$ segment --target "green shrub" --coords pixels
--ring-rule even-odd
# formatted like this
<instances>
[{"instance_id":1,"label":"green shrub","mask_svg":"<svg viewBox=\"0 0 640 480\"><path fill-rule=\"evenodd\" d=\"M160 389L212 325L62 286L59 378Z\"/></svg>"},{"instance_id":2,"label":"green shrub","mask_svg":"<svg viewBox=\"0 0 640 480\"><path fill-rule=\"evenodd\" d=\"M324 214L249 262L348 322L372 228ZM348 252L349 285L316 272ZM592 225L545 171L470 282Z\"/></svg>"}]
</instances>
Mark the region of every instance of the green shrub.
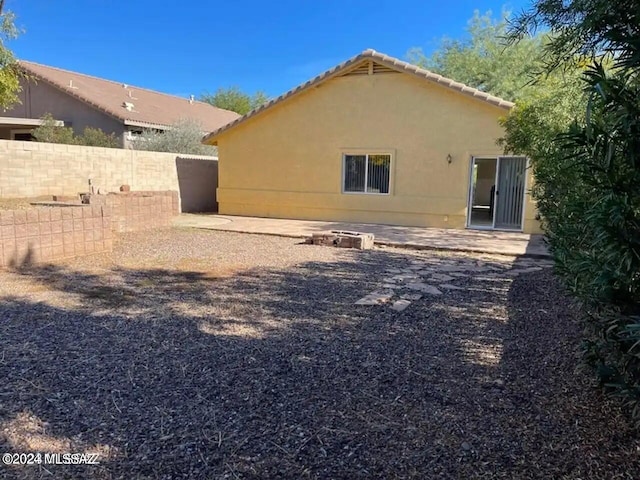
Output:
<instances>
[{"instance_id":1,"label":"green shrub","mask_svg":"<svg viewBox=\"0 0 640 480\"><path fill-rule=\"evenodd\" d=\"M77 142L81 145L102 147L111 148L119 148L121 144L120 140L116 137L114 133L108 134L97 128L86 127L81 136L76 137Z\"/></svg>"},{"instance_id":2,"label":"green shrub","mask_svg":"<svg viewBox=\"0 0 640 480\"><path fill-rule=\"evenodd\" d=\"M581 303L585 316L585 339L583 344L586 362L594 367L601 384L607 391L624 397L631 408L633 418L640 427L640 91L623 72L608 74L605 69L598 65L586 70L585 79L590 96L587 110L572 125L563 127L562 122L541 104L518 106L505 121L507 150L529 154L536 179L532 193L537 202L549 246L555 261L557 271L569 289Z\"/></svg>"},{"instance_id":3,"label":"green shrub","mask_svg":"<svg viewBox=\"0 0 640 480\"><path fill-rule=\"evenodd\" d=\"M38 142L64 144L77 144L74 134L73 129L69 127L57 126L54 118L49 114L45 114L42 118L42 124L33 130L32 135Z\"/></svg>"},{"instance_id":4,"label":"green shrub","mask_svg":"<svg viewBox=\"0 0 640 480\"><path fill-rule=\"evenodd\" d=\"M636 425L640 427L640 79L640 47L637 16L640 1L583 0L579 1L534 0L531 10L522 14L513 25L513 33L522 35L543 25L549 28L551 40L546 49L551 73L589 64L581 78L585 105L578 111L567 110L576 117L571 124L548 113L553 111L553 105L519 105L504 122L507 131L505 143L508 150L530 154L536 181L532 193L536 199L558 274L581 304L585 319L584 358L594 369L601 384L607 392L622 397L629 407ZM570 89L564 89L556 99L559 104L577 95Z\"/></svg>"},{"instance_id":5,"label":"green shrub","mask_svg":"<svg viewBox=\"0 0 640 480\"><path fill-rule=\"evenodd\" d=\"M599 63L585 73L585 80L592 95L584 126L575 125L557 140L565 156L565 165L575 171L567 176L572 182L542 175L539 179L544 188L539 194L551 246L558 268L573 292L583 303L588 318L585 345L585 359L595 367L602 384L609 391L624 396L632 407L633 417L640 425L640 90L635 80L619 69L610 75ZM549 202L560 183L565 197L561 202Z\"/></svg>"},{"instance_id":6,"label":"green shrub","mask_svg":"<svg viewBox=\"0 0 640 480\"><path fill-rule=\"evenodd\" d=\"M35 129L32 134L36 141L41 142L74 145L94 146L112 148L118 148L122 145L114 133L108 134L97 128L86 127L82 135L76 136L71 127L57 126L53 117L49 114L45 114L42 118L42 124Z\"/></svg>"},{"instance_id":7,"label":"green shrub","mask_svg":"<svg viewBox=\"0 0 640 480\"><path fill-rule=\"evenodd\" d=\"M167 130L160 132L152 130L146 130L137 138L132 143L132 149L151 151L213 156L217 155L217 147L202 144L202 138L204 134L201 124L193 120L185 119L176 122Z\"/></svg>"}]
</instances>

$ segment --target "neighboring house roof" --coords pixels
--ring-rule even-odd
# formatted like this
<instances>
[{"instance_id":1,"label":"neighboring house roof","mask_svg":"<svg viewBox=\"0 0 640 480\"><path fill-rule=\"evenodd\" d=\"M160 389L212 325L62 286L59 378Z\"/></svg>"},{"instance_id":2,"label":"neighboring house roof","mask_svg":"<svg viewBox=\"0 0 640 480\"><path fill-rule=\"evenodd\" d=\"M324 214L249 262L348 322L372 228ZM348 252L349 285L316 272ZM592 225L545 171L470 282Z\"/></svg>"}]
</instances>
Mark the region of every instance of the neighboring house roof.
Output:
<instances>
[{"instance_id":1,"label":"neighboring house roof","mask_svg":"<svg viewBox=\"0 0 640 480\"><path fill-rule=\"evenodd\" d=\"M42 81L121 121L126 125L156 128L167 127L179 120L188 118L199 121L206 132L217 129L239 117L237 113L215 107L206 103L187 99L79 73L21 60L19 63L26 73L37 80Z\"/></svg>"},{"instance_id":2,"label":"neighboring house roof","mask_svg":"<svg viewBox=\"0 0 640 480\"><path fill-rule=\"evenodd\" d=\"M220 134L242 123L246 120L264 111L285 100L319 84L358 68L363 63L371 61L395 71L411 74L419 78L439 84L463 94L471 96L501 108L509 109L513 107L514 103L471 87L396 58L368 49L361 53L285 93L265 104L249 112L245 115L213 131L202 139L204 143L215 144L215 138Z\"/></svg>"}]
</instances>

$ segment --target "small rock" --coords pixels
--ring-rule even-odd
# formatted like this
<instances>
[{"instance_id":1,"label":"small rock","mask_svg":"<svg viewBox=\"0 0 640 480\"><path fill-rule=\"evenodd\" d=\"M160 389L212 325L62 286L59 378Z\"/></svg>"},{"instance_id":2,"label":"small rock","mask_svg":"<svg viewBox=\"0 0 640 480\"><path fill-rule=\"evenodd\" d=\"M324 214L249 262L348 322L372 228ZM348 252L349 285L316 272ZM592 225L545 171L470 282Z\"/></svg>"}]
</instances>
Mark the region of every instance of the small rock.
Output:
<instances>
[{"instance_id":1,"label":"small rock","mask_svg":"<svg viewBox=\"0 0 640 480\"><path fill-rule=\"evenodd\" d=\"M403 299L417 301L415 300L420 300L422 297L422 295L420 294L405 294L401 295L402 300Z\"/></svg>"},{"instance_id":2,"label":"small rock","mask_svg":"<svg viewBox=\"0 0 640 480\"><path fill-rule=\"evenodd\" d=\"M400 312L404 310L409 306L411 302L407 300L403 299L395 301L391 307L394 310Z\"/></svg>"},{"instance_id":3,"label":"small rock","mask_svg":"<svg viewBox=\"0 0 640 480\"><path fill-rule=\"evenodd\" d=\"M375 305L385 303L389 301L392 297L394 293L393 291L386 290L381 292L374 292L362 298L355 302L356 305Z\"/></svg>"},{"instance_id":4,"label":"small rock","mask_svg":"<svg viewBox=\"0 0 640 480\"><path fill-rule=\"evenodd\" d=\"M471 445L467 442L463 442L461 446L463 450L468 451L471 449Z\"/></svg>"},{"instance_id":5,"label":"small rock","mask_svg":"<svg viewBox=\"0 0 640 480\"><path fill-rule=\"evenodd\" d=\"M367 295L363 297L354 302L355 305L373 305L377 304L376 300L370 295Z\"/></svg>"}]
</instances>

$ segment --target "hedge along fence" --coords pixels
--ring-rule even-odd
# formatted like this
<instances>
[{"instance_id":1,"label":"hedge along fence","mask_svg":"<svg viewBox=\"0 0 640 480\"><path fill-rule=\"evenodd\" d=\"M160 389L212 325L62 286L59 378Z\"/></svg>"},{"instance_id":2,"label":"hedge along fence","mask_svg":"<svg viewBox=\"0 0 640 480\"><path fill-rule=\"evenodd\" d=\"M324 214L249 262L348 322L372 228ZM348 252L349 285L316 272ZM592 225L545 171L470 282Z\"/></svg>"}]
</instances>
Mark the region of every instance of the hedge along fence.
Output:
<instances>
[{"instance_id":1,"label":"hedge along fence","mask_svg":"<svg viewBox=\"0 0 640 480\"><path fill-rule=\"evenodd\" d=\"M215 204L215 191L217 187L217 157L198 156L169 153L45 143L0 140L0 198L29 198L54 195L76 196L80 193L117 192L121 185L129 185L132 191L184 191L189 197L191 204ZM203 176L201 171L211 171L206 181L211 183L210 189L202 188ZM195 168L202 164L197 173L190 175L188 171L179 176L178 169ZM195 190L202 198L192 198ZM184 159L191 160L185 163Z\"/></svg>"}]
</instances>

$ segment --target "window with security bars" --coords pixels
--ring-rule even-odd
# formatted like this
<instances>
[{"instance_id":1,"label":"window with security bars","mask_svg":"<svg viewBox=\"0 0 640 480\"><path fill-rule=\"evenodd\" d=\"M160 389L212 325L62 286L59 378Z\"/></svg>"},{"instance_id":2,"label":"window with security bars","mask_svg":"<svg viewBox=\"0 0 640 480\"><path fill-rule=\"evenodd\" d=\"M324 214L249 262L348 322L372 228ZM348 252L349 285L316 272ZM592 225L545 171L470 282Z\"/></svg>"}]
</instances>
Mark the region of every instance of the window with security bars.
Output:
<instances>
[{"instance_id":1,"label":"window with security bars","mask_svg":"<svg viewBox=\"0 0 640 480\"><path fill-rule=\"evenodd\" d=\"M344 154L344 169L343 192L350 193L389 194L390 186L390 178L391 154Z\"/></svg>"}]
</instances>

